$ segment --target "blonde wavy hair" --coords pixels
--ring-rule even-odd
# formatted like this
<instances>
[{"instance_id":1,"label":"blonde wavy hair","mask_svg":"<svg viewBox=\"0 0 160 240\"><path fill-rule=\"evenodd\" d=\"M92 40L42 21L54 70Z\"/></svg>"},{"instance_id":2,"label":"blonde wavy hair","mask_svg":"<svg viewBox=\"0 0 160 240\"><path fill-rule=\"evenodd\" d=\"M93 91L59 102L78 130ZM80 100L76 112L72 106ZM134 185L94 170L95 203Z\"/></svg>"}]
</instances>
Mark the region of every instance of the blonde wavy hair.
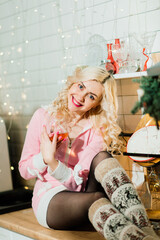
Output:
<instances>
[{"instance_id":1,"label":"blonde wavy hair","mask_svg":"<svg viewBox=\"0 0 160 240\"><path fill-rule=\"evenodd\" d=\"M103 95L99 105L85 113L84 118L91 119L94 128L99 131L102 135L104 139L104 149L112 153L116 151L120 151L121 146L121 142L118 136L119 136L121 130L117 123L117 112L118 108L117 93L117 89L115 80L104 68L98 67L85 66L83 67L77 67L73 75L68 77L66 84L66 88L61 91L50 107L49 111L53 117L57 119L58 123L61 124L65 122L67 125L71 120L70 114L68 108L68 91L73 84L77 82L82 81L94 80L101 83L104 88Z\"/></svg>"}]
</instances>

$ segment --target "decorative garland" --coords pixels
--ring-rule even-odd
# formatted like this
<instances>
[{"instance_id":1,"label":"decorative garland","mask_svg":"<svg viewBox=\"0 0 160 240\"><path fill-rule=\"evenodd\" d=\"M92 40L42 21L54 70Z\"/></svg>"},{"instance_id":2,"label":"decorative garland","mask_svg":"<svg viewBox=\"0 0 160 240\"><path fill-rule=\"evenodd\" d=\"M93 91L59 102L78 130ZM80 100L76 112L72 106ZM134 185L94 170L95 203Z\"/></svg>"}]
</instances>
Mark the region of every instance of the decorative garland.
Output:
<instances>
[{"instance_id":1,"label":"decorative garland","mask_svg":"<svg viewBox=\"0 0 160 240\"><path fill-rule=\"evenodd\" d=\"M136 103L134 107L131 111L132 114L135 114L139 109L144 108L144 110L143 114L148 114L155 119L157 127L159 130L159 126L158 122L160 119L160 76L146 76L148 77L143 77L140 79L134 79L133 82L135 82L140 83L140 87L144 92L143 96L139 99L141 100L137 102Z\"/></svg>"}]
</instances>

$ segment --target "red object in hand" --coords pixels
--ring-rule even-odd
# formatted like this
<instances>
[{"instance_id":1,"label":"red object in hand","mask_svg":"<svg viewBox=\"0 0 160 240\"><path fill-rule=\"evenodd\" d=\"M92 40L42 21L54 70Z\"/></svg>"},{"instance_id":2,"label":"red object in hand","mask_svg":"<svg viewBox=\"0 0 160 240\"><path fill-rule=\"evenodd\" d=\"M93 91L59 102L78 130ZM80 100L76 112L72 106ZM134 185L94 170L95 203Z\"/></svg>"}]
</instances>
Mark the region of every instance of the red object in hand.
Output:
<instances>
[{"instance_id":1,"label":"red object in hand","mask_svg":"<svg viewBox=\"0 0 160 240\"><path fill-rule=\"evenodd\" d=\"M57 143L60 143L61 142L68 137L68 133L59 133L57 139ZM53 141L54 134L53 133L50 137L49 135L50 140Z\"/></svg>"}]
</instances>

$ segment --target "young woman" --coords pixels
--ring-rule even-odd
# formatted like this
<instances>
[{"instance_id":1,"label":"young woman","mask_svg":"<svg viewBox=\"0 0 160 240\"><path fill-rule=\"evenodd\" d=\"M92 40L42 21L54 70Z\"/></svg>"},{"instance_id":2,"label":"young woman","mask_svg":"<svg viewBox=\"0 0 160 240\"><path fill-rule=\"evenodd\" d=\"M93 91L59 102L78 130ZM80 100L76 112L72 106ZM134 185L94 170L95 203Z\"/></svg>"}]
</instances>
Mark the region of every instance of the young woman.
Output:
<instances>
[{"instance_id":1,"label":"young woman","mask_svg":"<svg viewBox=\"0 0 160 240\"><path fill-rule=\"evenodd\" d=\"M90 221L98 232L102 233L106 239L156 239L156 237L147 236L149 231L151 235L154 235L149 222L144 208L134 188L125 172L116 159L112 157L112 153L120 149L120 143L118 136L120 132L120 128L117 124L117 107L116 84L114 79L105 69L98 67L85 67L76 69L73 75L68 77L65 89L61 91L59 95L52 105L45 109L38 109L34 114L30 122L25 141L19 166L21 176L26 179L37 178L33 194L32 204L35 215L39 223L43 226L55 229L72 229Z\"/></svg>"}]
</instances>

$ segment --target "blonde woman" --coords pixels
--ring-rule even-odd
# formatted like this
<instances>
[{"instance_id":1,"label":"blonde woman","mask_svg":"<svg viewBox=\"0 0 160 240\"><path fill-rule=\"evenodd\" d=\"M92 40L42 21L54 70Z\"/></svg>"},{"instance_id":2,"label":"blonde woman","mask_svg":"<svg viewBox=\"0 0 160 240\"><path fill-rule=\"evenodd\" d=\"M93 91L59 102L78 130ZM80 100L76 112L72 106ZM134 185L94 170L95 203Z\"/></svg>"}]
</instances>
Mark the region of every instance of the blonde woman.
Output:
<instances>
[{"instance_id":1,"label":"blonde woman","mask_svg":"<svg viewBox=\"0 0 160 240\"><path fill-rule=\"evenodd\" d=\"M125 172L116 160L112 157L112 153L120 149L120 142L118 137L121 130L117 124L117 107L116 84L114 79L105 69L98 67L85 67L76 69L73 75L68 77L65 89L61 91L59 95L52 105L45 109L38 109L34 114L30 122L25 141L19 166L21 176L26 179L37 178L33 193L32 206L36 217L39 223L43 226L55 229L71 229L86 224L90 221L98 232L102 233L106 239L134 239L155 239L153 238L147 238L145 232L141 230L142 228L153 233L144 209L134 188Z\"/></svg>"}]
</instances>

